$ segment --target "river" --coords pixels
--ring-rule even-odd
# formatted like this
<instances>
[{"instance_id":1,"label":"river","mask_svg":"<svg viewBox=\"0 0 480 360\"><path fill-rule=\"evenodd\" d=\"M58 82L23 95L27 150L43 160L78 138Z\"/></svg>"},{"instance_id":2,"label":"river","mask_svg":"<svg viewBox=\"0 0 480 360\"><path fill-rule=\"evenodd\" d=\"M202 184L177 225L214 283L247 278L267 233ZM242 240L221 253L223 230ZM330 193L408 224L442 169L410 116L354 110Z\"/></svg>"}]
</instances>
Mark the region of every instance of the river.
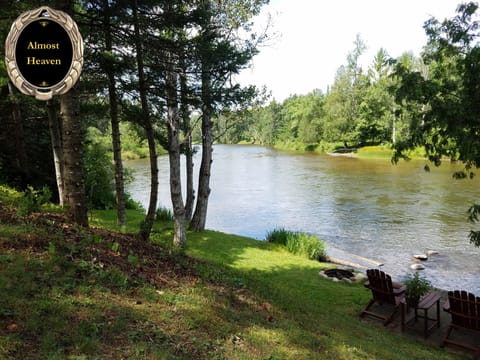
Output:
<instances>
[{"instance_id":1,"label":"river","mask_svg":"<svg viewBox=\"0 0 480 360\"><path fill-rule=\"evenodd\" d=\"M361 260L356 255L385 264L380 268L399 280L412 271L409 266L414 263L412 255L426 253L429 249L438 252L422 263L426 268L422 273L437 287L445 289L464 289L480 295L480 249L469 243L468 232L475 227L467 221L467 210L472 203L479 200L480 179L453 180L452 172L462 168L457 164L445 163L438 168L431 166L431 172L424 171L425 161L402 162L393 166L389 160L334 157L328 155L291 153L258 146L216 145L214 154L207 228L224 232L247 236L262 240L268 231L277 227L313 233L326 242L329 255L369 267L374 266ZM147 207L149 194L149 168L147 160L127 161L126 166L132 170L135 180L126 187L132 197ZM168 186L168 157L159 157L160 205L171 208ZM200 162L197 154L196 173Z\"/></svg>"}]
</instances>

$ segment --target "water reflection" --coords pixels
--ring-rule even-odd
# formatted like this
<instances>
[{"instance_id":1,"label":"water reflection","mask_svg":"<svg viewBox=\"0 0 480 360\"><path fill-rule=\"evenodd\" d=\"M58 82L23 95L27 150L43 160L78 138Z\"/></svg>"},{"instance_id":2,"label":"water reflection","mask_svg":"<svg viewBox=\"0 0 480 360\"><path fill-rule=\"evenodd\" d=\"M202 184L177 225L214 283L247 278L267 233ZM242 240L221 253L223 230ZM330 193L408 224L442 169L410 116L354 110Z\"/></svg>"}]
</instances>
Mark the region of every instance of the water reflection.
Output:
<instances>
[{"instance_id":1,"label":"water reflection","mask_svg":"<svg viewBox=\"0 0 480 360\"><path fill-rule=\"evenodd\" d=\"M388 160L368 160L307 154L298 155L255 146L219 146L215 146L212 179L212 190L207 221L207 228L263 239L267 231L279 227L315 233L330 244L332 253L339 254L334 248L373 259L384 264L383 269L399 279L410 271L411 255L432 249L441 253L427 261L424 273L436 286L444 288L463 288L480 295L479 262L480 250L469 243L467 237L471 226L466 219L466 209L478 198L479 180L452 180L452 173L460 165L444 164L428 173L423 171L423 161L414 161L393 166ZM148 161L133 161L125 164L134 170L136 181L127 187L133 198L147 205L149 185ZM168 188L168 158L159 158L160 191L160 204L170 207Z\"/></svg>"}]
</instances>

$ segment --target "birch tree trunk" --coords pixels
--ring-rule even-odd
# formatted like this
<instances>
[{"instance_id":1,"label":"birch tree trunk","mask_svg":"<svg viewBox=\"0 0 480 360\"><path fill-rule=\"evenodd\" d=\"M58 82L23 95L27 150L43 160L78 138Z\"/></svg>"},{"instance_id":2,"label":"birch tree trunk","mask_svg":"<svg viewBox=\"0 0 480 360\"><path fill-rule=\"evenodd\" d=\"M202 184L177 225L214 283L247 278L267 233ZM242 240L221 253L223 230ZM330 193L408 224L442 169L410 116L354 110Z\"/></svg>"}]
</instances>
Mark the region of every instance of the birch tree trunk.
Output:
<instances>
[{"instance_id":1,"label":"birch tree trunk","mask_svg":"<svg viewBox=\"0 0 480 360\"><path fill-rule=\"evenodd\" d=\"M180 62L181 71L180 82L181 102L180 109L183 125L184 140L183 143L184 153L186 160L185 164L186 170L186 191L185 214L185 219L188 224L192 217L195 199L195 194L193 181L194 173L193 153L192 134L192 130L190 122L190 114L188 100L188 91L186 73L186 66L184 58L184 54L183 53Z\"/></svg>"},{"instance_id":2,"label":"birch tree trunk","mask_svg":"<svg viewBox=\"0 0 480 360\"><path fill-rule=\"evenodd\" d=\"M64 164L62 144L60 124L57 115L55 108L55 104L53 100L48 100L46 105L47 109L49 124L50 135L51 139L54 163L56 178L57 188L59 199L59 205L63 207L65 202L64 199L64 178L63 180L64 172Z\"/></svg>"},{"instance_id":3,"label":"birch tree trunk","mask_svg":"<svg viewBox=\"0 0 480 360\"><path fill-rule=\"evenodd\" d=\"M79 116L80 114L80 107L78 90L74 87L65 94L60 96L60 113L63 125L62 127L63 133L62 139L64 162L64 175L65 205L67 205L67 214L72 221L82 226L88 226L88 221L86 200L84 174L83 157L82 130Z\"/></svg>"},{"instance_id":4,"label":"birch tree trunk","mask_svg":"<svg viewBox=\"0 0 480 360\"><path fill-rule=\"evenodd\" d=\"M168 116L168 135L169 153L170 175L170 187L171 197L174 215L174 234L173 243L176 248L184 248L186 244L186 232L185 209L182 194L180 163L181 145L179 138L180 129L178 109L177 98L177 76L173 70L173 56L167 54L166 88L166 92Z\"/></svg>"}]
</instances>

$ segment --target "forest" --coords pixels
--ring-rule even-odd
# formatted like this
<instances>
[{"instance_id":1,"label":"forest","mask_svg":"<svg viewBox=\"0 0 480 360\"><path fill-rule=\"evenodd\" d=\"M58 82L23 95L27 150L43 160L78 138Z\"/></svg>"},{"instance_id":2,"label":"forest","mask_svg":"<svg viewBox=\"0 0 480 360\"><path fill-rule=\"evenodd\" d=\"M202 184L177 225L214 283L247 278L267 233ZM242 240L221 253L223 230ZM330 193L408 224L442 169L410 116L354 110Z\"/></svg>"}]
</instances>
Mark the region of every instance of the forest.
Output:
<instances>
[{"instance_id":1,"label":"forest","mask_svg":"<svg viewBox=\"0 0 480 360\"><path fill-rule=\"evenodd\" d=\"M267 0L235 1L117 1L11 1L0 9L0 31L4 39L19 13L45 4L70 14L78 24L85 43L84 66L80 81L72 91L48 102L41 102L20 94L8 79L3 58L0 62L0 115L3 126L0 131L0 178L3 183L35 193L49 192L66 210L73 221L88 226L87 211L96 208L117 208L118 224L126 224L125 208L135 205L123 189L129 177L121 162L129 157L149 157L151 179L150 200L145 219L139 231L143 239L148 239L157 207L158 181L157 156L168 153L170 164L170 187L175 223L174 244L182 249L186 240L186 229L200 231L205 228L212 167L212 147L214 143L252 143L308 151L329 151L339 148L355 148L371 145L384 145L394 150L393 162L406 157L410 149L423 148L425 155L437 165L445 158L463 161L467 167L457 177L473 176L480 159L478 148L480 79L477 12L477 3L459 4L456 15L448 20L426 19L424 27L429 40L419 58L408 52L396 59L390 57L385 49L379 49L367 70L358 63L367 46L358 34L344 65L339 66L334 82L325 94L316 89L305 95L293 95L281 103L269 100L268 89L239 86L234 76L247 67L269 35L267 23L263 33L254 33L253 20ZM186 189L181 188L180 159L183 155L186 160ZM192 163L196 143L203 150L198 170ZM476 221L480 207L475 205L470 208L470 219ZM472 232L471 241L480 243L478 233ZM193 188L193 177L198 175L198 189Z\"/></svg>"}]
</instances>

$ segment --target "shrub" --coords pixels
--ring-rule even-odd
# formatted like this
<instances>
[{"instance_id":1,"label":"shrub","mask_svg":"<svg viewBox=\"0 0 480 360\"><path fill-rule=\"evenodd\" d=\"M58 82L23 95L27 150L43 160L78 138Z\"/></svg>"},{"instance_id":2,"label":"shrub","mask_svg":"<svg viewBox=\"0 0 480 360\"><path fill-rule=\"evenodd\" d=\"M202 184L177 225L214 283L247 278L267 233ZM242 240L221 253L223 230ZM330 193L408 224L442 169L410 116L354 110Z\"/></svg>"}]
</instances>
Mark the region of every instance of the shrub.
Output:
<instances>
[{"instance_id":1,"label":"shrub","mask_svg":"<svg viewBox=\"0 0 480 360\"><path fill-rule=\"evenodd\" d=\"M128 209L133 210L137 210L145 212L145 210L143 206L140 202L133 200L132 196L128 193L125 193L125 208Z\"/></svg>"},{"instance_id":2,"label":"shrub","mask_svg":"<svg viewBox=\"0 0 480 360\"><path fill-rule=\"evenodd\" d=\"M278 228L271 231L267 232L266 237L266 241L286 246L288 236L294 234L294 232L287 230L284 228Z\"/></svg>"},{"instance_id":3,"label":"shrub","mask_svg":"<svg viewBox=\"0 0 480 360\"><path fill-rule=\"evenodd\" d=\"M22 193L6 185L0 185L0 204L4 206L7 206L16 207L18 204L19 199L22 197Z\"/></svg>"},{"instance_id":4,"label":"shrub","mask_svg":"<svg viewBox=\"0 0 480 360\"><path fill-rule=\"evenodd\" d=\"M294 254L304 256L313 260L324 260L326 257L325 243L317 237L313 235L302 232L296 232L284 229L285 228L278 228L267 233L266 240L269 242L285 245L288 251Z\"/></svg>"},{"instance_id":5,"label":"shrub","mask_svg":"<svg viewBox=\"0 0 480 360\"><path fill-rule=\"evenodd\" d=\"M111 155L107 142L98 129L91 127L88 130L84 158L85 180L85 186L89 208L92 209L110 209L114 208L116 203L114 178L115 178L114 166L111 160Z\"/></svg>"},{"instance_id":6,"label":"shrub","mask_svg":"<svg viewBox=\"0 0 480 360\"><path fill-rule=\"evenodd\" d=\"M431 283L429 280L422 276L416 271L413 276L409 274L404 282L406 289L406 296L408 304L416 305L421 297L425 295L431 288Z\"/></svg>"},{"instance_id":7,"label":"shrub","mask_svg":"<svg viewBox=\"0 0 480 360\"><path fill-rule=\"evenodd\" d=\"M287 237L287 241L286 246L288 250L294 254L299 255L305 256L310 259L315 260L322 260L326 258L325 244L317 237L313 235L301 232L296 232L291 234Z\"/></svg>"},{"instance_id":8,"label":"shrub","mask_svg":"<svg viewBox=\"0 0 480 360\"><path fill-rule=\"evenodd\" d=\"M159 207L156 212L156 220L161 222L168 221L172 221L174 220L174 216L171 210L168 209L164 207Z\"/></svg>"},{"instance_id":9,"label":"shrub","mask_svg":"<svg viewBox=\"0 0 480 360\"><path fill-rule=\"evenodd\" d=\"M18 215L23 216L28 215L34 212L40 212L42 205L48 203L51 197L51 192L49 188L45 186L40 190L35 190L32 186L28 186L23 196L19 199L18 206Z\"/></svg>"}]
</instances>

